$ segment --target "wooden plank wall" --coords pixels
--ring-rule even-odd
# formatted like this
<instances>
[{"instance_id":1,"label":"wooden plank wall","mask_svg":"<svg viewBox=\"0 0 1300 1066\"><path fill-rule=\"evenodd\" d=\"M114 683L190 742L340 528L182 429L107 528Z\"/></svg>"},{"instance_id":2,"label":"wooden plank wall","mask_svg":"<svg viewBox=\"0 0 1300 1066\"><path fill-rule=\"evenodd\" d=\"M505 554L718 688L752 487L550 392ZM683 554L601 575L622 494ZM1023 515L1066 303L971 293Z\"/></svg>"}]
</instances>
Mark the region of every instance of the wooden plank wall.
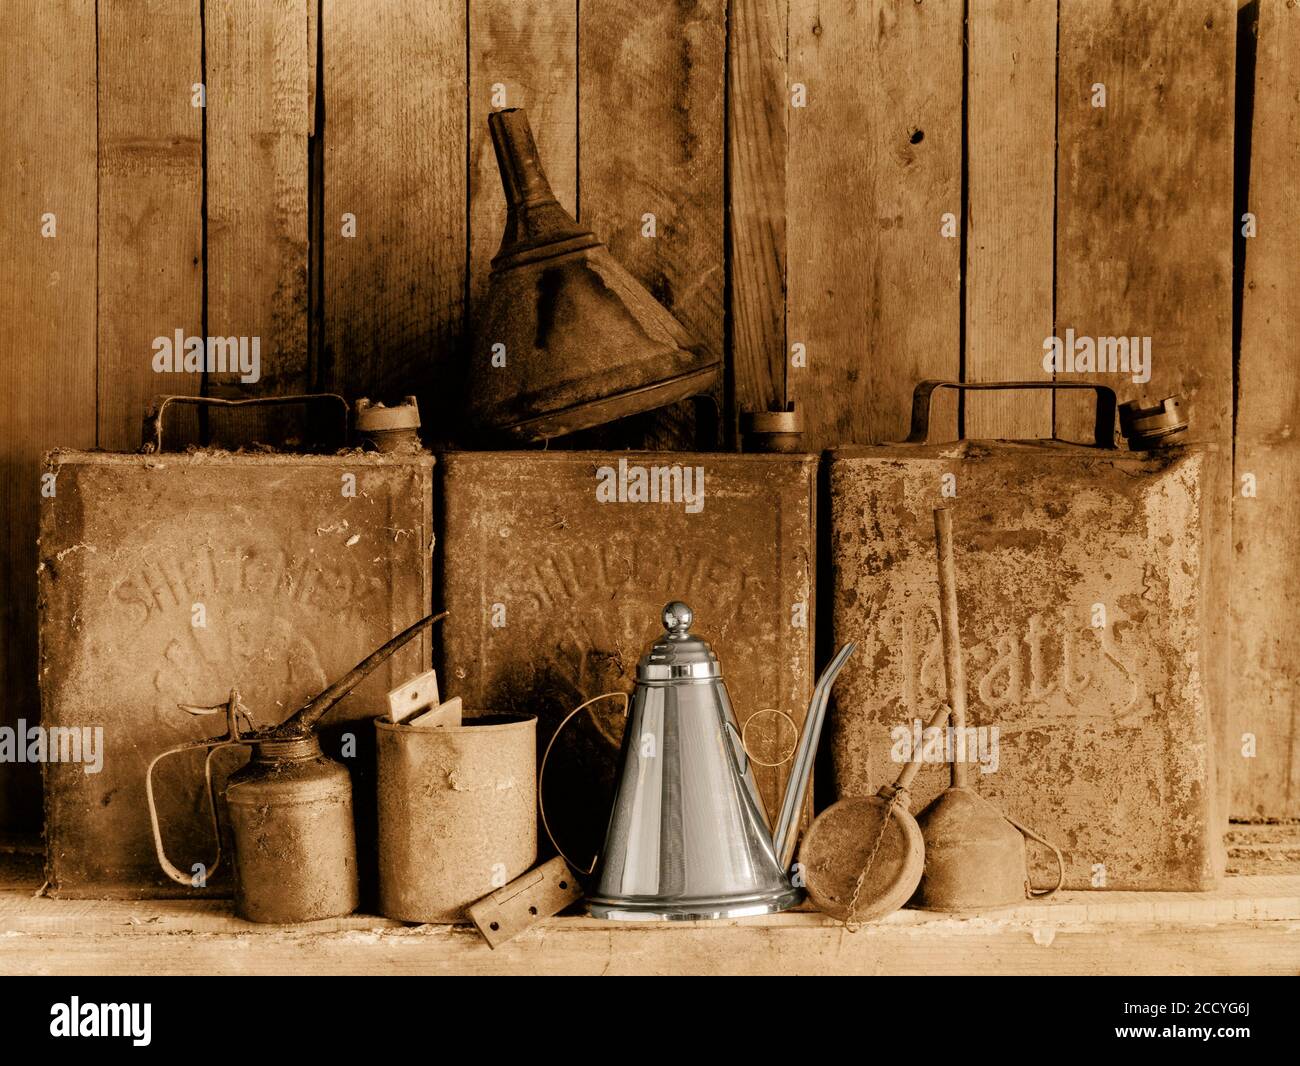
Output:
<instances>
[{"instance_id":1,"label":"wooden plank wall","mask_svg":"<svg viewBox=\"0 0 1300 1066\"><path fill-rule=\"evenodd\" d=\"M967 54L966 318L964 378L971 381L1036 380L1042 377L1042 339L1054 334L1054 250L1056 158L1056 5L1035 0L970 0ZM1029 391L971 395L964 400L964 431L973 438L1044 438L1052 434L1052 396Z\"/></svg>"},{"instance_id":2,"label":"wooden plank wall","mask_svg":"<svg viewBox=\"0 0 1300 1066\"><path fill-rule=\"evenodd\" d=\"M1247 211L1255 217L1256 235L1245 238L1233 484L1233 536L1234 562L1231 612L1234 695L1239 712L1225 750L1235 762L1233 814L1245 818L1300 816L1300 741L1297 737L1297 707L1300 700L1300 634L1295 623L1300 596L1300 363L1295 342L1300 330L1300 300L1296 285L1300 252L1300 95L1300 9L1284 0L1264 0L1259 5Z\"/></svg>"},{"instance_id":3,"label":"wooden plank wall","mask_svg":"<svg viewBox=\"0 0 1300 1066\"><path fill-rule=\"evenodd\" d=\"M1042 340L1060 331L1153 336L1153 382L1111 381L1125 398L1187 394L1197 437L1222 449L1220 584L1233 568L1233 713L1220 718L1237 815L1298 817L1294 625L1286 624L1300 587L1295 516L1300 380L1286 346L1295 307L1298 16L1285 0L1259 0L1259 65L1248 70L1254 99L1248 200L1260 229L1246 244L1239 361L1234 369L1232 325L1234 100L1255 37L1238 40L1235 0L855 0L688 0L658 5L615 0L142 0L13 0L23 9L1 44L0 91L6 106L0 305L0 420L4 721L33 716L35 457L52 444L134 449L145 400L162 391L256 394L322 387L388 399L418 393L429 439L446 441L459 409L459 378L505 211L485 120L497 106L527 107L555 193L602 237L633 273L727 361L725 446L732 445L737 412L797 402L807 418L807 446L902 438L914 380L1041 378ZM936 428L951 436L1083 436L1082 408L1040 394L1010 394L945 401ZM258 384L152 372L152 338L174 332L261 336L263 367ZM628 438L679 446L695 433L688 407L639 422ZM0 825L32 822L32 781L6 771L0 784ZM39 237L43 211L58 213L58 239ZM1257 735L1258 755L1236 758L1242 732ZM1257 496L1240 496L1242 474L1256 474Z\"/></svg>"},{"instance_id":4,"label":"wooden plank wall","mask_svg":"<svg viewBox=\"0 0 1300 1066\"><path fill-rule=\"evenodd\" d=\"M790 0L788 76L791 92L786 183L787 346L803 345L804 368L790 363L789 396L804 411L806 444L812 450L850 441L903 439L913 386L921 377L960 379L960 239L942 234L942 215L961 217L963 67L962 5L957 3L897 3L892 0ZM915 314L916 295L924 293L925 314ZM950 413L943 428L953 437L957 424Z\"/></svg>"},{"instance_id":5,"label":"wooden plank wall","mask_svg":"<svg viewBox=\"0 0 1300 1066\"><path fill-rule=\"evenodd\" d=\"M101 0L97 7L98 191L98 410L94 444L113 451L138 448L145 404L159 393L198 394L203 382L193 374L153 372L152 345L155 337L202 336L204 267L203 220L204 159L203 40L200 2ZM38 19L21 24L43 36L49 29ZM95 128L95 110L67 121L87 121ZM78 22L85 21L84 4L76 4ZM46 447L63 441L42 441Z\"/></svg>"},{"instance_id":6,"label":"wooden plank wall","mask_svg":"<svg viewBox=\"0 0 1300 1066\"><path fill-rule=\"evenodd\" d=\"M316 313L323 317L323 342L315 382L354 398L367 395L393 400L409 392L421 396L425 423L434 437L457 402L444 377L456 373L455 356L463 331L466 270L466 16L463 2L408 3L403 0L380 0L362 5L348 0L322 0L320 34L323 57L316 90L323 99L323 123L315 134L323 140L322 292Z\"/></svg>"},{"instance_id":7,"label":"wooden plank wall","mask_svg":"<svg viewBox=\"0 0 1300 1066\"><path fill-rule=\"evenodd\" d=\"M207 327L213 336L260 336L260 380L244 384L235 373L214 374L209 381L209 394L254 395L301 392L307 386L307 161L307 140L312 114L309 87L307 0L205 0L205 26L207 90Z\"/></svg>"},{"instance_id":8,"label":"wooden plank wall","mask_svg":"<svg viewBox=\"0 0 1300 1066\"><path fill-rule=\"evenodd\" d=\"M0 413L0 688L4 695L0 725L39 721L35 612L40 455L53 441L80 448L94 445L96 434L96 247L96 29L75 0L18 0L6 9L8 27L0 37L0 98L3 102L5 151L0 162ZM41 807L39 767L0 765L0 825L38 826ZM38 35L18 28L40 26Z\"/></svg>"}]
</instances>

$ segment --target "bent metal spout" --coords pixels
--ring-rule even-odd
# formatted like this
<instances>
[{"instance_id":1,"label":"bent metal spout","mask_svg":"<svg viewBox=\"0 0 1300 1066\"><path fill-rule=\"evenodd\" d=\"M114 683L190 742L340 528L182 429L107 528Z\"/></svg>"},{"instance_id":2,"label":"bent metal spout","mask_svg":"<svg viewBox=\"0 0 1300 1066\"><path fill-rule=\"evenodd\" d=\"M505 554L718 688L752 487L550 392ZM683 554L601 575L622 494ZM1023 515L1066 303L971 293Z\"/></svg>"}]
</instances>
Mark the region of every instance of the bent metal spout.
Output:
<instances>
[{"instance_id":1,"label":"bent metal spout","mask_svg":"<svg viewBox=\"0 0 1300 1066\"><path fill-rule=\"evenodd\" d=\"M799 815L805 799L832 687L838 674L843 668L857 646L853 642L841 647L818 681L809 707L804 728L796 750L773 837L777 855L782 869L788 870L793 857L798 834Z\"/></svg>"},{"instance_id":2,"label":"bent metal spout","mask_svg":"<svg viewBox=\"0 0 1300 1066\"><path fill-rule=\"evenodd\" d=\"M335 705L344 698L378 667L420 633L446 617L448 611L428 615L391 639L360 662L346 674L309 701L291 717L270 732L269 736L278 739L291 739L311 734L316 724Z\"/></svg>"}]
</instances>

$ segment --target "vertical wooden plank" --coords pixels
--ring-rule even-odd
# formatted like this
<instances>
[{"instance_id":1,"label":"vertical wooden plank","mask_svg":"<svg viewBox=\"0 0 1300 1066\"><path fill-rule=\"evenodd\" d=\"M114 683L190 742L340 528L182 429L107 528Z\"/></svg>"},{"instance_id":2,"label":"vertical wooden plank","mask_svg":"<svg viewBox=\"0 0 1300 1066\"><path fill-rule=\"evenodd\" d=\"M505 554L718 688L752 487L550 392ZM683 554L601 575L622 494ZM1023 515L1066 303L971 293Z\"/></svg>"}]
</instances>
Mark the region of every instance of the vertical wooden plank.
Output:
<instances>
[{"instance_id":1,"label":"vertical wooden plank","mask_svg":"<svg viewBox=\"0 0 1300 1066\"><path fill-rule=\"evenodd\" d=\"M324 0L322 15L324 118L324 174L323 247L325 341L320 378L352 399L362 394L385 399L421 392L425 433L433 438L460 407L461 348L466 268L466 29L464 4L445 0L420 4L381 0L362 5L346 0ZM344 236L345 214L355 219L355 236Z\"/></svg>"},{"instance_id":2,"label":"vertical wooden plank","mask_svg":"<svg viewBox=\"0 0 1300 1066\"><path fill-rule=\"evenodd\" d=\"M1100 380L1115 387L1121 401L1183 394L1191 422L1190 439L1219 448L1209 470L1208 557L1200 581L1210 609L1206 675L1208 701L1216 723L1218 799L1226 823L1232 757L1240 746L1231 737L1227 667L1231 500L1226 477L1230 460L1233 380L1231 321L1235 0L1197 0L1171 5L1136 5L1114 0L1061 0L1059 22L1057 264L1057 336L1073 328L1076 337L1151 337L1150 382L1134 382L1134 373L1063 374L1057 377ZM1088 437L1092 410L1077 397L1057 397L1056 434L1079 441ZM1105 86L1105 107L1093 106L1099 86Z\"/></svg>"},{"instance_id":3,"label":"vertical wooden plank","mask_svg":"<svg viewBox=\"0 0 1300 1066\"><path fill-rule=\"evenodd\" d=\"M154 338L202 335L203 234L202 229L203 164L202 147L204 108L195 105L195 86L203 81L200 0L98 0L99 191L98 445L109 450L135 450L141 445L140 426L148 402L159 393L196 394L202 389L200 373L154 372Z\"/></svg>"},{"instance_id":4,"label":"vertical wooden plank","mask_svg":"<svg viewBox=\"0 0 1300 1066\"><path fill-rule=\"evenodd\" d=\"M500 246L507 208L486 120L490 112L507 107L526 109L546 172L558 201L576 215L577 204L577 8L575 0L550 0L522 5L512 0L472 0L469 9L470 76L469 81L469 257L470 315L485 292L491 260Z\"/></svg>"},{"instance_id":5,"label":"vertical wooden plank","mask_svg":"<svg viewBox=\"0 0 1300 1066\"><path fill-rule=\"evenodd\" d=\"M307 0L207 0L205 11L207 82L207 333L213 338L237 338L241 351L258 339L258 365L247 371L251 358L236 369L208 371L204 385L208 395L238 397L304 392L308 385L307 334L307 140L311 119ZM213 416L213 438L221 441L242 429L264 439L283 418L232 419L229 427Z\"/></svg>"},{"instance_id":6,"label":"vertical wooden plank","mask_svg":"<svg viewBox=\"0 0 1300 1066\"><path fill-rule=\"evenodd\" d=\"M1226 750L1234 768L1233 817L1295 818L1300 815L1300 744L1296 736L1300 702L1300 637L1295 622L1300 590L1300 371L1294 352L1295 338L1300 331L1300 288L1295 267L1300 250L1300 193L1295 182L1300 160L1300 10L1282 0L1260 0L1248 210L1256 218L1257 236L1247 239L1239 364L1233 516L1233 692L1237 712ZM1243 733L1255 736L1256 756L1241 756ZM1254 496L1243 495L1243 487L1253 487Z\"/></svg>"},{"instance_id":7,"label":"vertical wooden plank","mask_svg":"<svg viewBox=\"0 0 1300 1066\"><path fill-rule=\"evenodd\" d=\"M648 4L630 0L579 0L579 204L582 221L607 243L613 255L715 355L723 353L725 266L724 221L724 101L726 0L681 0L673 4ZM653 420L652 447L689 446L694 429L685 404ZM647 214L654 215L655 237L643 236Z\"/></svg>"},{"instance_id":8,"label":"vertical wooden plank","mask_svg":"<svg viewBox=\"0 0 1300 1066\"><path fill-rule=\"evenodd\" d=\"M732 0L728 26L728 70L729 248L732 334L731 341L735 404L737 411L780 409L786 401L785 379L786 169L788 97L786 71L788 0Z\"/></svg>"},{"instance_id":9,"label":"vertical wooden plank","mask_svg":"<svg viewBox=\"0 0 1300 1066\"><path fill-rule=\"evenodd\" d=\"M969 0L967 103L968 142L965 378L970 381L1043 379L1043 341L1053 335L1052 314L1054 253L1056 74L1056 4L1042 0ZM965 396L965 434L973 438L1046 438L1052 434L1052 395L1022 392Z\"/></svg>"},{"instance_id":10,"label":"vertical wooden plank","mask_svg":"<svg viewBox=\"0 0 1300 1066\"><path fill-rule=\"evenodd\" d=\"M308 105L310 111L309 136L314 137L316 132L315 123L315 106L317 99L318 78L319 30L320 0L306 0L307 19Z\"/></svg>"},{"instance_id":11,"label":"vertical wooden plank","mask_svg":"<svg viewBox=\"0 0 1300 1066\"><path fill-rule=\"evenodd\" d=\"M38 505L40 501L39 456L53 446L90 447L95 441L96 115L94 11L73 0L18 0L6 9L7 29L0 37L0 99L6 100L5 149L0 168L0 392L5 409L0 421L0 689L5 695L0 726L38 722L36 587ZM38 765L6 765L0 773L0 827L30 831L40 826L41 786Z\"/></svg>"},{"instance_id":12,"label":"vertical wooden plank","mask_svg":"<svg viewBox=\"0 0 1300 1066\"><path fill-rule=\"evenodd\" d=\"M1231 338L1232 158L1235 7L1233 0L1202 0L1172 5L1135 5L1116 0L1060 0L1060 38L1057 276L1057 332L1073 328L1077 337L1152 337L1151 382L1135 384L1131 374L1060 375L1102 381L1115 387L1121 401L1146 395L1157 399L1177 392L1187 396L1195 439L1225 443L1229 440L1232 396ZM1085 439L1092 424L1090 409L1080 398L1058 399L1057 430L1070 439ZM1106 107L1092 106L1096 85L1104 85Z\"/></svg>"},{"instance_id":13,"label":"vertical wooden plank","mask_svg":"<svg viewBox=\"0 0 1300 1066\"><path fill-rule=\"evenodd\" d=\"M941 233L943 214L960 215L962 56L962 4L905 0L792 0L790 10L790 81L806 87L806 106L790 109L787 187L788 296L787 343L805 345L808 366L789 370L790 391L805 412L805 446L813 451L837 443L898 440L906 435L912 388L921 377L958 377L960 242ZM935 431L955 435L955 405L949 400Z\"/></svg>"}]
</instances>

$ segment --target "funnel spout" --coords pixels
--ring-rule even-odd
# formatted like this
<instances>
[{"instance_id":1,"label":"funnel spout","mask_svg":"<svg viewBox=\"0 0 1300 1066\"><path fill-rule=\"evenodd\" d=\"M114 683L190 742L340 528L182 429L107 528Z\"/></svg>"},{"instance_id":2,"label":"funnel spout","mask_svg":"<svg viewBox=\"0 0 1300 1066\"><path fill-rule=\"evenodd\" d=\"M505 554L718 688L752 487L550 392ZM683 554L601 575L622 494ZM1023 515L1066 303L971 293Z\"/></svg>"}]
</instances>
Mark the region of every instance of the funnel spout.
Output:
<instances>
[{"instance_id":1,"label":"funnel spout","mask_svg":"<svg viewBox=\"0 0 1300 1066\"><path fill-rule=\"evenodd\" d=\"M508 109L491 113L488 124L501 177L507 209L507 217L501 245L493 262L493 269L503 269L512 259L542 247L552 247L567 241L577 241L572 247L563 246L568 250L596 244L594 236L574 219L558 202L542 167L538 150L525 112L521 109Z\"/></svg>"},{"instance_id":2,"label":"funnel spout","mask_svg":"<svg viewBox=\"0 0 1300 1066\"><path fill-rule=\"evenodd\" d=\"M841 648L819 678L809 707L804 727L792 762L790 775L782 800L773 839L776 854L782 870L787 870L792 859L798 834L799 815L805 799L832 687L837 676L855 649L856 644L848 643Z\"/></svg>"}]
</instances>

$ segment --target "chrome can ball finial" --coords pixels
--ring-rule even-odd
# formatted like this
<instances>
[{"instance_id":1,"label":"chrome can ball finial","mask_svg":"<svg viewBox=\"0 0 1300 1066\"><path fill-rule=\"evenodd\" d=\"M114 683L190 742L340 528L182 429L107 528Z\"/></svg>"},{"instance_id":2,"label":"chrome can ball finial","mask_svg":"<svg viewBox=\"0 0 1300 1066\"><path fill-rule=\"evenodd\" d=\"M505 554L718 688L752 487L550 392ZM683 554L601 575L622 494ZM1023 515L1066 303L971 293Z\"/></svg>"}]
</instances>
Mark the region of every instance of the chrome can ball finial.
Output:
<instances>
[{"instance_id":1,"label":"chrome can ball finial","mask_svg":"<svg viewBox=\"0 0 1300 1066\"><path fill-rule=\"evenodd\" d=\"M664 627L672 636L685 637L693 620L693 613L687 604L680 601L672 601L664 607L662 617Z\"/></svg>"}]
</instances>

